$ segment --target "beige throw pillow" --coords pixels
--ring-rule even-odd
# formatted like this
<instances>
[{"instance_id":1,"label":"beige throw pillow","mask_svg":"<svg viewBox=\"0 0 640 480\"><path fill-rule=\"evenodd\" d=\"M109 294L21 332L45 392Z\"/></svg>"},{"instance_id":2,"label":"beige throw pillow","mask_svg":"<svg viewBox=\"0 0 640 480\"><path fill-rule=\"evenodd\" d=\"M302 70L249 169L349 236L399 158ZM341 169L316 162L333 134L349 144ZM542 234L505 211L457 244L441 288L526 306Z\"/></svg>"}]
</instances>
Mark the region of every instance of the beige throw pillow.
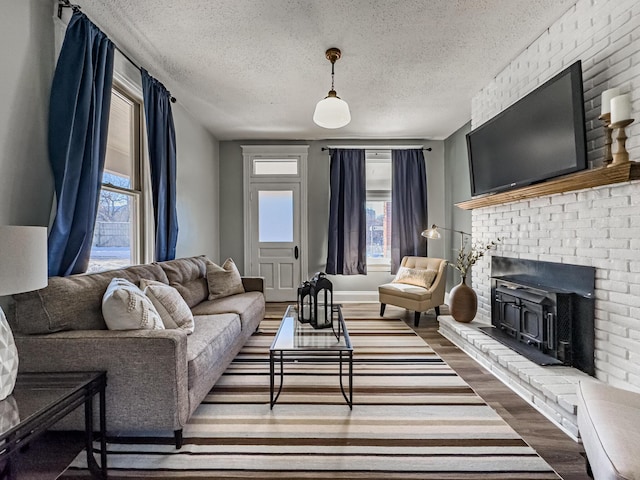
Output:
<instances>
[{"instance_id":1,"label":"beige throw pillow","mask_svg":"<svg viewBox=\"0 0 640 480\"><path fill-rule=\"evenodd\" d=\"M174 287L158 281L152 280L140 279L140 287L151 301L158 312L166 329L179 329L184 330L188 335L194 332L194 320L193 315L189 307L178 291Z\"/></svg>"},{"instance_id":2,"label":"beige throw pillow","mask_svg":"<svg viewBox=\"0 0 640 480\"><path fill-rule=\"evenodd\" d=\"M132 283L123 278L113 278L107 288L102 301L102 312L108 329L113 330L161 329L164 329L164 325L160 316L149 298L147 298L142 290Z\"/></svg>"},{"instance_id":3,"label":"beige throw pillow","mask_svg":"<svg viewBox=\"0 0 640 480\"><path fill-rule=\"evenodd\" d=\"M221 267L212 262L207 265L207 279L209 291L209 300L213 300L240 293L244 293L244 289L239 271L231 258L228 258Z\"/></svg>"},{"instance_id":4,"label":"beige throw pillow","mask_svg":"<svg viewBox=\"0 0 640 480\"><path fill-rule=\"evenodd\" d=\"M419 269L404 267L400 267L392 283L400 283L418 286L428 289L430 288L437 274L437 270L427 269Z\"/></svg>"}]
</instances>

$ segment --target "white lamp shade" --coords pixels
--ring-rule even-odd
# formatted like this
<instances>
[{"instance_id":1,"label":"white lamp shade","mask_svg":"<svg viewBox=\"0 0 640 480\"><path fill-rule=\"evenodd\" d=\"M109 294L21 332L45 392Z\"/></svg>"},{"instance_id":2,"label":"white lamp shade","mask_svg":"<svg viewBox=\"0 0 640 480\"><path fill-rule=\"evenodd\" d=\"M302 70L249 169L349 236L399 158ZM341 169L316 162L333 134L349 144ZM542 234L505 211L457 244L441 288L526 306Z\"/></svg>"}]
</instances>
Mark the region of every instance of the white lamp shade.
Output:
<instances>
[{"instance_id":1,"label":"white lamp shade","mask_svg":"<svg viewBox=\"0 0 640 480\"><path fill-rule=\"evenodd\" d=\"M351 117L348 104L343 100L336 96L328 96L317 103L314 113L313 118L314 123L324 128L334 129L342 127L350 123Z\"/></svg>"},{"instance_id":2,"label":"white lamp shade","mask_svg":"<svg viewBox=\"0 0 640 480\"><path fill-rule=\"evenodd\" d=\"M0 296L36 290L46 287L48 282L47 253L47 227L15 226L0 226Z\"/></svg>"},{"instance_id":3,"label":"white lamp shade","mask_svg":"<svg viewBox=\"0 0 640 480\"><path fill-rule=\"evenodd\" d=\"M0 296L26 292L46 287L48 282L47 253L47 229L43 227L11 226L0 226ZM19 360L17 351L12 333L1 307L0 310L0 401L12 393L16 379Z\"/></svg>"}]
</instances>

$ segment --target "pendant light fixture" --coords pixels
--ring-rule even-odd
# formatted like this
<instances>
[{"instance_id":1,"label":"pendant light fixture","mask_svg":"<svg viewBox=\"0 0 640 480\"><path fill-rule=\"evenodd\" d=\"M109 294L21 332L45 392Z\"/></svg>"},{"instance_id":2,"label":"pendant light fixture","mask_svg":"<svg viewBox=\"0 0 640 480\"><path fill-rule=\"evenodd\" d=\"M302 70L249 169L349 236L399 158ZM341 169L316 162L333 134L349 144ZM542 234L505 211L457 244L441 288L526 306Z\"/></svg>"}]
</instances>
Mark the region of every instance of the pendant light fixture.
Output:
<instances>
[{"instance_id":1,"label":"pendant light fixture","mask_svg":"<svg viewBox=\"0 0 640 480\"><path fill-rule=\"evenodd\" d=\"M341 51L337 48L330 48L325 53L326 57L331 63L332 67L331 72L332 82L331 89L326 97L317 103L314 113L313 120L316 124L324 128L334 129L342 127L350 123L351 117L348 104L337 95L334 89L334 64L341 56Z\"/></svg>"}]
</instances>

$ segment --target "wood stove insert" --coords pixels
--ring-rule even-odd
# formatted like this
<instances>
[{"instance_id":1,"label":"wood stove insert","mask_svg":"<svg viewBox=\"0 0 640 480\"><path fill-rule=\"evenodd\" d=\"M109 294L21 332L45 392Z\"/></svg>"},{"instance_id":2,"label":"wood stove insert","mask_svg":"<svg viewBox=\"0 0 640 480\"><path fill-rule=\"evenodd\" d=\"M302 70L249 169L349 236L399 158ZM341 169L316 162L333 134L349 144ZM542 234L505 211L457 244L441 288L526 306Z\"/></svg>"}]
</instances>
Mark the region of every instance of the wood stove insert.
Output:
<instances>
[{"instance_id":1,"label":"wood stove insert","mask_svg":"<svg viewBox=\"0 0 640 480\"><path fill-rule=\"evenodd\" d=\"M582 266L493 256L491 289L492 299L492 327L481 327L482 331L540 365L566 365L576 367L590 375L594 375L594 312L595 268Z\"/></svg>"}]
</instances>

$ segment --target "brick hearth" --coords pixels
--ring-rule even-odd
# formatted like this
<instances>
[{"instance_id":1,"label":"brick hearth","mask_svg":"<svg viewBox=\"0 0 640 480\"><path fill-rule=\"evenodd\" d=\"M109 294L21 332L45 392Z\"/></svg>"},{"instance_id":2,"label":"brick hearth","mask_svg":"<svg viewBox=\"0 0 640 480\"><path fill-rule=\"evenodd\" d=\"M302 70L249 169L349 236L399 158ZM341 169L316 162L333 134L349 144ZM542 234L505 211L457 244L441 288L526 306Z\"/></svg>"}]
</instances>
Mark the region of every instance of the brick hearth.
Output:
<instances>
[{"instance_id":1,"label":"brick hearth","mask_svg":"<svg viewBox=\"0 0 640 480\"><path fill-rule=\"evenodd\" d=\"M487 326L483 323L473 322L469 324L457 323L451 316L443 315L438 317L439 333L456 345L548 418L572 438L578 441L579 437L576 415L576 386L579 381L593 378L574 368L558 366L543 367L534 363L478 330L477 326Z\"/></svg>"}]
</instances>

